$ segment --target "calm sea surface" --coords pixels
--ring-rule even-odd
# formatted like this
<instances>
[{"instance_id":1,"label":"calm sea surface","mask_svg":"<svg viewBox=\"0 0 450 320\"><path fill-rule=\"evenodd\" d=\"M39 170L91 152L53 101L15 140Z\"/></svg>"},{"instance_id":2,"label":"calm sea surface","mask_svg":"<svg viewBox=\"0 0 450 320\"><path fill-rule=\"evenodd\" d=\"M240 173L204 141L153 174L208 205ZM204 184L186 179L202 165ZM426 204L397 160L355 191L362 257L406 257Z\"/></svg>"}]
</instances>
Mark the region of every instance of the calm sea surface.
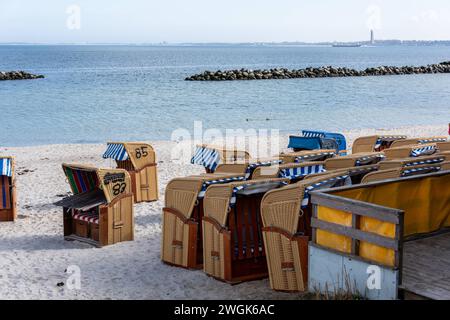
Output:
<instances>
[{"instance_id":1,"label":"calm sea surface","mask_svg":"<svg viewBox=\"0 0 450 320\"><path fill-rule=\"evenodd\" d=\"M204 128L277 128L287 132L296 132L302 128L311 128L335 130L358 128L376 128L411 125L440 124L450 122L450 75L421 75L351 78L307 79L221 82L185 82L186 76L206 70L238 68L268 68L279 67L298 68L327 65L352 67L360 69L380 65L421 65L450 60L450 47L380 47L342 48L320 47L258 47L246 46L194 47L118 46L0 46L0 70L22 70L45 75L46 79L27 81L0 81L0 146L13 146L58 143L80 143L103 142L107 140L141 140L170 139L173 129L184 128L192 131L194 120L203 121Z\"/></svg>"}]
</instances>

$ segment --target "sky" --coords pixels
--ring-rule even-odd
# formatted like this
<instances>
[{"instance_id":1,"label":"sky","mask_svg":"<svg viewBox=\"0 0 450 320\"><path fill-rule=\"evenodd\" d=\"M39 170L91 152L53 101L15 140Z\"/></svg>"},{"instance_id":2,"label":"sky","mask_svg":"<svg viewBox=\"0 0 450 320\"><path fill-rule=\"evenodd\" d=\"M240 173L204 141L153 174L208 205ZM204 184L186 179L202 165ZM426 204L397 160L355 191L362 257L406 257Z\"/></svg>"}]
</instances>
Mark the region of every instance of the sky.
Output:
<instances>
[{"instance_id":1,"label":"sky","mask_svg":"<svg viewBox=\"0 0 450 320\"><path fill-rule=\"evenodd\" d=\"M167 42L172 43L195 42L271 42L294 41L312 42L331 41L354 41L369 40L369 29L374 29L376 38L380 39L427 40L450 40L450 1L446 0L313 0L137 0L0 0L0 43L17 42L42 43L154 43Z\"/></svg>"}]
</instances>

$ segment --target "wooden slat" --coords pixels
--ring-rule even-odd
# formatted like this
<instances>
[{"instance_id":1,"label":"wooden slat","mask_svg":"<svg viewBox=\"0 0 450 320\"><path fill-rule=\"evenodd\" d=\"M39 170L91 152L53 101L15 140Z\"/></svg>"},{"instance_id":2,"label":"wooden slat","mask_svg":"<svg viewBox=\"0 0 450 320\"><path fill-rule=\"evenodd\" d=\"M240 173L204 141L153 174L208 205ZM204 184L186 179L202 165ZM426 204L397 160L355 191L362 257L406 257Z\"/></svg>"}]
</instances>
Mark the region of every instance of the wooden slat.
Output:
<instances>
[{"instance_id":1,"label":"wooden slat","mask_svg":"<svg viewBox=\"0 0 450 320\"><path fill-rule=\"evenodd\" d=\"M313 205L318 205L343 211L373 218L382 221L398 224L400 221L399 215L404 212L401 210L389 208L365 202L324 193L317 191L315 192L311 192L311 201Z\"/></svg>"},{"instance_id":2,"label":"wooden slat","mask_svg":"<svg viewBox=\"0 0 450 320\"><path fill-rule=\"evenodd\" d=\"M365 232L360 230L354 229L351 227L344 226L320 220L313 218L311 223L314 228L323 230L338 234L359 240L369 242L374 244L380 246L390 249L397 250L399 249L398 240L382 236L372 233Z\"/></svg>"}]
</instances>

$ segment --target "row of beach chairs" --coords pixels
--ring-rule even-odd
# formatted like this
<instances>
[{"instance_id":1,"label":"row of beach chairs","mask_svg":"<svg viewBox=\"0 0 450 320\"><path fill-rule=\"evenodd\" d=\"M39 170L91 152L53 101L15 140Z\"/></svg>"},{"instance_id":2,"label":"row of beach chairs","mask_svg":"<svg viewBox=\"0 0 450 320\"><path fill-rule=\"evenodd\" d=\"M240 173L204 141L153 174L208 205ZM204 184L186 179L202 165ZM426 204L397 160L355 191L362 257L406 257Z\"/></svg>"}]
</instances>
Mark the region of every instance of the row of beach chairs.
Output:
<instances>
[{"instance_id":1,"label":"row of beach chairs","mask_svg":"<svg viewBox=\"0 0 450 320\"><path fill-rule=\"evenodd\" d=\"M316 240L318 225L314 194L331 190L347 190L350 186L369 185L378 181L401 181L413 176L425 176L450 171L450 142L444 137L408 138L404 136L373 136L357 138L349 152L344 135L315 131L303 131L301 136L290 136L289 147L294 150L266 159L254 159L248 152L207 145L198 146L190 163L204 166L205 174L172 179L166 187L163 214L161 258L166 264L191 269L201 269L210 276L229 283L236 283L269 277L272 289L283 291L304 291L308 289L309 245ZM158 200L158 188L155 152L149 144L137 142L130 143L110 142L102 158L115 160L116 168L102 168L81 164L63 164L62 167L72 194L55 203L63 208L65 239L84 241L96 246L103 246L134 239L134 203ZM14 172L14 158L0 156L0 221L13 221L16 215L16 202ZM331 249L342 238L322 230L320 235ZM319 215L339 220L336 214L324 208Z\"/></svg>"},{"instance_id":2,"label":"row of beach chairs","mask_svg":"<svg viewBox=\"0 0 450 320\"><path fill-rule=\"evenodd\" d=\"M133 207L134 203L154 201L158 200L158 184L155 152L150 144L137 142L130 143L118 142L109 142L103 155L103 159L113 159L116 164L115 168L98 168L94 166L82 164L63 164L62 167L72 194L55 203L55 205L63 207L64 235L67 240L77 240L86 242L99 247L113 244L118 242L134 240L134 224ZM0 221L14 221L16 214L15 184L14 175L14 159L10 157L0 157Z\"/></svg>"},{"instance_id":3,"label":"row of beach chairs","mask_svg":"<svg viewBox=\"0 0 450 320\"><path fill-rule=\"evenodd\" d=\"M272 289L283 291L307 291L308 259L308 244L313 238L312 220L314 215L310 196L316 191L343 188L353 185L366 184L388 179L402 179L416 175L423 175L450 170L450 144L445 137L408 138L404 136L380 136L362 137L355 140L351 154L346 149L346 141L342 135L320 132L304 131L302 135L290 137L289 146L294 150L268 159L254 159L245 151L221 148L216 146L199 145L191 162L205 167L205 174L174 179L167 184L163 214L163 233L161 258L166 264L191 269L201 269L210 276L229 283L236 283L269 277Z\"/></svg>"}]
</instances>

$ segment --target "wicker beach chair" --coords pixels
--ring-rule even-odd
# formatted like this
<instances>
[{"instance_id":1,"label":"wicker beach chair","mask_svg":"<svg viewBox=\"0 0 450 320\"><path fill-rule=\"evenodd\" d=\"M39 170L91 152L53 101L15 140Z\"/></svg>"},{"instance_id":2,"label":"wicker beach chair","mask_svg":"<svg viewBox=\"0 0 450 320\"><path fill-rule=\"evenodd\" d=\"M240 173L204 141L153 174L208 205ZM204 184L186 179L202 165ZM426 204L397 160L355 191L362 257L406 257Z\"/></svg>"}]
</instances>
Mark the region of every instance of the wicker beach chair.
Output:
<instances>
[{"instance_id":1,"label":"wicker beach chair","mask_svg":"<svg viewBox=\"0 0 450 320\"><path fill-rule=\"evenodd\" d=\"M14 171L15 167L14 162L14 158L10 157L0 156L0 221L14 221L17 215L16 208L16 196L15 175Z\"/></svg>"},{"instance_id":2,"label":"wicker beach chair","mask_svg":"<svg viewBox=\"0 0 450 320\"><path fill-rule=\"evenodd\" d=\"M63 164L63 169L73 195L67 197L55 203L55 205L63 207L64 223L64 235L66 240L79 240L100 247L134 239L133 195L130 176L125 169L101 169L91 166L75 164Z\"/></svg>"},{"instance_id":3,"label":"wicker beach chair","mask_svg":"<svg viewBox=\"0 0 450 320\"><path fill-rule=\"evenodd\" d=\"M367 183L371 182L397 178L432 173L442 170L442 163L435 163L433 164L424 164L407 166L381 170L367 174L362 180L362 183ZM448 165L444 164L445 168Z\"/></svg>"},{"instance_id":4,"label":"wicker beach chair","mask_svg":"<svg viewBox=\"0 0 450 320\"><path fill-rule=\"evenodd\" d=\"M419 165L430 164L442 163L446 160L446 156L442 154L436 154L429 156L423 156L415 158L410 157L401 159L386 160L379 163L379 170L383 170L399 168L408 167Z\"/></svg>"},{"instance_id":5,"label":"wicker beach chair","mask_svg":"<svg viewBox=\"0 0 450 320\"><path fill-rule=\"evenodd\" d=\"M253 181L236 182L220 185L213 185L207 189L204 200L203 237L203 250L204 272L217 279L230 283L235 283L267 277L267 265L261 231L260 203L263 196L267 191L278 188L287 183L287 179L266 179Z\"/></svg>"},{"instance_id":6,"label":"wicker beach chair","mask_svg":"<svg viewBox=\"0 0 450 320\"><path fill-rule=\"evenodd\" d=\"M332 149L320 149L316 150L305 150L296 152L282 153L279 156L283 163L296 163L316 161L323 161L329 158L335 157L337 154L336 150Z\"/></svg>"},{"instance_id":7,"label":"wicker beach chair","mask_svg":"<svg viewBox=\"0 0 450 320\"><path fill-rule=\"evenodd\" d=\"M260 167L255 169L252 176L252 180L264 179L271 178L285 178L289 179L290 183L295 183L307 176L317 174L325 171L323 161L313 161L311 162L293 163L289 163L278 165L280 166Z\"/></svg>"},{"instance_id":8,"label":"wicker beach chair","mask_svg":"<svg viewBox=\"0 0 450 320\"><path fill-rule=\"evenodd\" d=\"M360 166L375 164L383 160L385 157L383 152L369 152L365 153L358 153L345 156L337 157L332 158L325 160L325 167L327 171L332 170L340 169L349 168Z\"/></svg>"},{"instance_id":9,"label":"wicker beach chair","mask_svg":"<svg viewBox=\"0 0 450 320\"><path fill-rule=\"evenodd\" d=\"M374 135L372 136L366 136L357 138L353 143L352 148L352 154L358 153L377 152L390 148L393 143L398 140L402 140L408 137L401 135Z\"/></svg>"},{"instance_id":10,"label":"wicker beach chair","mask_svg":"<svg viewBox=\"0 0 450 320\"><path fill-rule=\"evenodd\" d=\"M303 130L301 135L298 136L294 135L289 136L289 141L288 148L291 148L295 151L309 150L326 149L331 149L335 150L339 153L346 150L347 146L345 137L341 134L337 133L332 133L323 131Z\"/></svg>"},{"instance_id":11,"label":"wicker beach chair","mask_svg":"<svg viewBox=\"0 0 450 320\"><path fill-rule=\"evenodd\" d=\"M221 146L207 145L197 145L194 155L191 160L191 163L204 166L207 173L214 173L216 169L219 164L227 164L242 163L247 161L251 158L250 155L247 151L234 149L226 149Z\"/></svg>"},{"instance_id":12,"label":"wicker beach chair","mask_svg":"<svg viewBox=\"0 0 450 320\"><path fill-rule=\"evenodd\" d=\"M228 183L235 181L243 181L245 178L245 172L239 174L221 174L217 173L213 174L205 174L174 179L169 182L166 188L165 195L165 205L163 209L163 223L161 259L165 263L176 266L192 269L197 269L202 268L203 262L203 250L202 235L203 203L206 190L212 185Z\"/></svg>"},{"instance_id":13,"label":"wicker beach chair","mask_svg":"<svg viewBox=\"0 0 450 320\"><path fill-rule=\"evenodd\" d=\"M401 159L411 157L415 157L413 158L432 155L440 151L436 143L431 143L429 144L409 145L401 147L392 148L384 150L385 155L388 160L395 159Z\"/></svg>"},{"instance_id":14,"label":"wicker beach chair","mask_svg":"<svg viewBox=\"0 0 450 320\"><path fill-rule=\"evenodd\" d=\"M132 190L135 196L134 199L136 203L154 201L158 200L158 187L156 155L152 146L146 143L136 142L108 142L107 149L103 155L103 159L115 159L118 168L127 170L130 175L132 183Z\"/></svg>"},{"instance_id":15,"label":"wicker beach chair","mask_svg":"<svg viewBox=\"0 0 450 320\"><path fill-rule=\"evenodd\" d=\"M435 137L424 137L410 138L399 140L394 141L391 146L392 148L408 146L409 145L430 144L428 143L447 142L447 138L443 136L437 136Z\"/></svg>"},{"instance_id":16,"label":"wicker beach chair","mask_svg":"<svg viewBox=\"0 0 450 320\"><path fill-rule=\"evenodd\" d=\"M272 289L280 291L307 291L308 253L308 242L311 236L311 206L309 201L311 192L319 189L336 187L350 184L349 175L342 173L325 174L318 176L312 176L295 184L267 192L264 196L261 203L261 211L263 227L263 235L269 272L270 284Z\"/></svg>"}]
</instances>

